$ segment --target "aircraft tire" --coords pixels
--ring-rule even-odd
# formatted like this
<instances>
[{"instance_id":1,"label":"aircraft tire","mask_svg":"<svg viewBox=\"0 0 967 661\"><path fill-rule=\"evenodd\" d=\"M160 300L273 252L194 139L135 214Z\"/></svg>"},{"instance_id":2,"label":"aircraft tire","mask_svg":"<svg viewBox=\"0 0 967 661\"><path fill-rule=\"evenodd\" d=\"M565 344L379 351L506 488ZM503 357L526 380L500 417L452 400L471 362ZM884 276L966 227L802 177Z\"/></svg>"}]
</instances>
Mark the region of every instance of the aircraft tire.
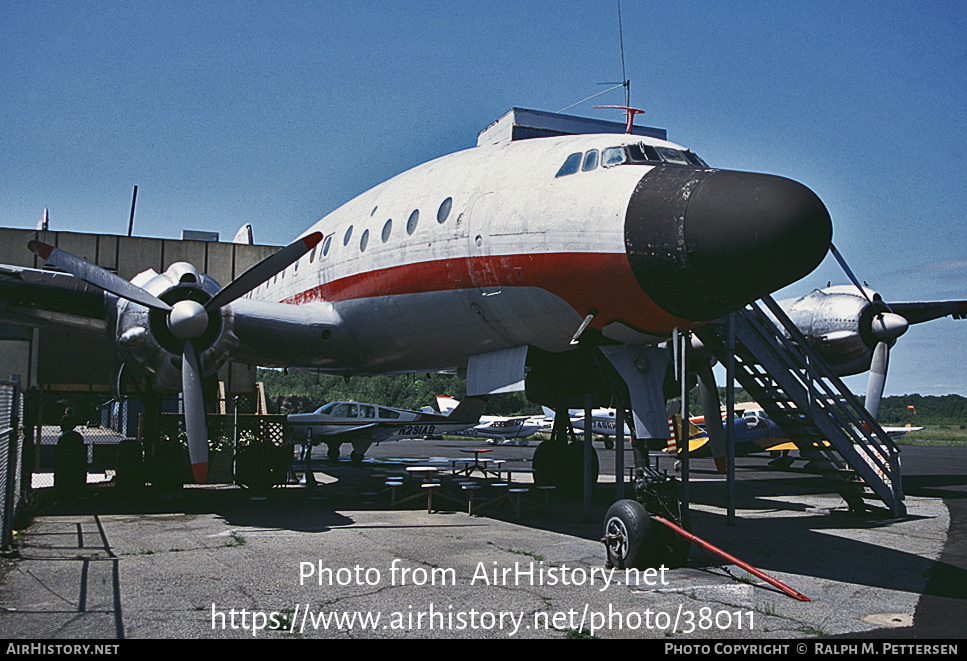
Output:
<instances>
[{"instance_id":1,"label":"aircraft tire","mask_svg":"<svg viewBox=\"0 0 967 661\"><path fill-rule=\"evenodd\" d=\"M353 450L351 453L350 457L353 464L361 464L364 457L364 453Z\"/></svg>"},{"instance_id":2,"label":"aircraft tire","mask_svg":"<svg viewBox=\"0 0 967 661\"><path fill-rule=\"evenodd\" d=\"M604 534L608 539L606 549L608 566L620 569L657 567L662 564L662 556L659 538L660 531L655 528L660 525L653 522L644 506L636 500L625 499L615 502L605 515Z\"/></svg>"},{"instance_id":3,"label":"aircraft tire","mask_svg":"<svg viewBox=\"0 0 967 661\"><path fill-rule=\"evenodd\" d=\"M560 486L561 481L562 467L565 459L566 445L560 441L548 440L542 442L535 451L532 460L532 465L534 472L534 481L536 486Z\"/></svg>"},{"instance_id":4,"label":"aircraft tire","mask_svg":"<svg viewBox=\"0 0 967 661\"><path fill-rule=\"evenodd\" d=\"M584 459L584 447L583 440L567 445L567 450L564 460L564 469L559 488L575 491L581 491L583 487L584 473L583 463ZM592 462L592 486L596 484L599 476L599 462L596 450L592 446L591 452Z\"/></svg>"},{"instance_id":5,"label":"aircraft tire","mask_svg":"<svg viewBox=\"0 0 967 661\"><path fill-rule=\"evenodd\" d=\"M333 444L328 444L327 456L329 460L334 462L339 460L340 454L340 449L339 445Z\"/></svg>"}]
</instances>

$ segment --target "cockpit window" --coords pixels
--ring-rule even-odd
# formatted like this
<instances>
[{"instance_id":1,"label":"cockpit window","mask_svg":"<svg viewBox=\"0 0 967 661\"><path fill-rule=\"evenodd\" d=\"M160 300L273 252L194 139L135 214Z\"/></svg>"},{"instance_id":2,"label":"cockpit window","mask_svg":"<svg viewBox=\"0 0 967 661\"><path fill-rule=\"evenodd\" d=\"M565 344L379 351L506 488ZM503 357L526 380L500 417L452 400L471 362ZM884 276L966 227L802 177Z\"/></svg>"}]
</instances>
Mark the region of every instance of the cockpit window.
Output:
<instances>
[{"instance_id":1,"label":"cockpit window","mask_svg":"<svg viewBox=\"0 0 967 661\"><path fill-rule=\"evenodd\" d=\"M619 146L618 146L605 149L602 154L601 162L603 167L609 167L625 163L627 159L624 149Z\"/></svg>"},{"instance_id":2,"label":"cockpit window","mask_svg":"<svg viewBox=\"0 0 967 661\"><path fill-rule=\"evenodd\" d=\"M690 163L698 167L708 168L709 166L699 157L693 151L689 150L684 152L684 156L688 159Z\"/></svg>"},{"instance_id":3,"label":"cockpit window","mask_svg":"<svg viewBox=\"0 0 967 661\"><path fill-rule=\"evenodd\" d=\"M628 153L632 163L660 163L661 159L655 147L641 143L628 145Z\"/></svg>"},{"instance_id":4,"label":"cockpit window","mask_svg":"<svg viewBox=\"0 0 967 661\"><path fill-rule=\"evenodd\" d=\"M681 165L690 165L689 161L688 161L680 150L664 147L657 147L657 150L664 160L669 163Z\"/></svg>"},{"instance_id":5,"label":"cockpit window","mask_svg":"<svg viewBox=\"0 0 967 661\"><path fill-rule=\"evenodd\" d=\"M576 173L580 166L582 158L582 153L578 152L570 155L568 157L555 176L560 177Z\"/></svg>"},{"instance_id":6,"label":"cockpit window","mask_svg":"<svg viewBox=\"0 0 967 661\"><path fill-rule=\"evenodd\" d=\"M614 146L603 150L599 155L598 150L592 150L583 155L579 153L571 154L557 173L557 177L573 174L580 169L586 171L595 169L599 163L603 167L611 167L627 163L634 164L647 164L651 165L670 164L705 168L710 167L691 150L682 150L670 147L663 147L651 145L642 142L623 146Z\"/></svg>"}]
</instances>

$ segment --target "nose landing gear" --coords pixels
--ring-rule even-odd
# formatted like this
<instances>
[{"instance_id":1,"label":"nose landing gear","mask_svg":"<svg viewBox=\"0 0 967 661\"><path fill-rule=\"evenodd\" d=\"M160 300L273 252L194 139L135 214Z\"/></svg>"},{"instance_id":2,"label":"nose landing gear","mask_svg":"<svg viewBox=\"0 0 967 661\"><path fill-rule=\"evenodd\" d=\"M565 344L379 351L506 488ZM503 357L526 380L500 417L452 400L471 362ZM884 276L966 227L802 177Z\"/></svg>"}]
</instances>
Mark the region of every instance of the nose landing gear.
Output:
<instances>
[{"instance_id":1,"label":"nose landing gear","mask_svg":"<svg viewBox=\"0 0 967 661\"><path fill-rule=\"evenodd\" d=\"M606 548L607 559L606 567L620 569L658 567L662 565L672 567L684 565L689 549L689 542L666 527L654 521L652 516L660 516L681 525L682 516L677 480L650 467L636 469L634 486L636 498L617 501L609 509L605 517L603 542Z\"/></svg>"}]
</instances>

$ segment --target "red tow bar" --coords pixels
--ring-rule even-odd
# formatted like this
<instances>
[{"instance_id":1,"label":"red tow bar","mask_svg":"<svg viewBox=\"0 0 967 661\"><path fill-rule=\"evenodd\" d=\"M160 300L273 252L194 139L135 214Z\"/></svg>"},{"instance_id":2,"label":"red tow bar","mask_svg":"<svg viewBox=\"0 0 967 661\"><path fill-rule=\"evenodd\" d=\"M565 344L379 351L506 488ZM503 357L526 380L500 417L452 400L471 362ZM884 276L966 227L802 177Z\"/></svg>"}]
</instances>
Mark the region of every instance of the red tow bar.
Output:
<instances>
[{"instance_id":1,"label":"red tow bar","mask_svg":"<svg viewBox=\"0 0 967 661\"><path fill-rule=\"evenodd\" d=\"M811 601L808 597L759 570L712 545L677 525L659 516L651 516L653 520L661 523L688 540L714 553L774 586L790 596L802 601Z\"/></svg>"}]
</instances>

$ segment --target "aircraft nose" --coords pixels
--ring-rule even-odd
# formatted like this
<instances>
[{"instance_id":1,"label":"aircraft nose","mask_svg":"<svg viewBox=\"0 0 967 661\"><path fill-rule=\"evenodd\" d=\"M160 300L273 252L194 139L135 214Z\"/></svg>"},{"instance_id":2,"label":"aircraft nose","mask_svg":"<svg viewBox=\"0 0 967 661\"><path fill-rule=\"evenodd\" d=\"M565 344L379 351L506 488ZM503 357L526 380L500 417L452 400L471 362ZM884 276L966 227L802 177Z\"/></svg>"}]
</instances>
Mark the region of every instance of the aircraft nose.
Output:
<instances>
[{"instance_id":1,"label":"aircraft nose","mask_svg":"<svg viewBox=\"0 0 967 661\"><path fill-rule=\"evenodd\" d=\"M629 203L625 227L626 250L636 279L650 298L664 310L684 320L703 321L713 320L802 278L822 262L831 241L832 229L829 212L815 193L798 182L772 175L722 170L703 170L658 166L641 179Z\"/></svg>"}]
</instances>

